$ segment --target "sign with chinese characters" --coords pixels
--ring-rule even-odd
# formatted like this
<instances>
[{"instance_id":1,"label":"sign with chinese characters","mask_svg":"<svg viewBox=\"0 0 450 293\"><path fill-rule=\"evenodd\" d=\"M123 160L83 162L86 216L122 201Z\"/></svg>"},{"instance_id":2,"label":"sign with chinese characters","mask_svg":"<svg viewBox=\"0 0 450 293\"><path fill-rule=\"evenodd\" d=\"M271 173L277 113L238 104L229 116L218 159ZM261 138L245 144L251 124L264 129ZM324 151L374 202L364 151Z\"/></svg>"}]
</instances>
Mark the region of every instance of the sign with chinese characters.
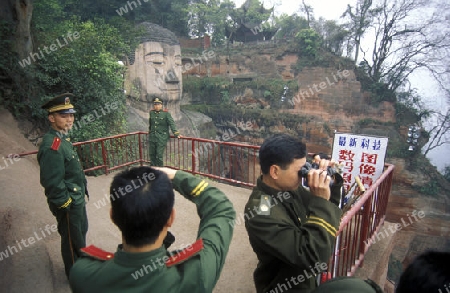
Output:
<instances>
[{"instance_id":1,"label":"sign with chinese characters","mask_svg":"<svg viewBox=\"0 0 450 293\"><path fill-rule=\"evenodd\" d=\"M347 192L355 180L355 176L359 176L363 185L367 188L371 186L380 176L383 172L388 141L388 137L377 137L365 135L361 135L342 133L335 133L332 154L332 159L342 165L343 170L344 186Z\"/></svg>"}]
</instances>

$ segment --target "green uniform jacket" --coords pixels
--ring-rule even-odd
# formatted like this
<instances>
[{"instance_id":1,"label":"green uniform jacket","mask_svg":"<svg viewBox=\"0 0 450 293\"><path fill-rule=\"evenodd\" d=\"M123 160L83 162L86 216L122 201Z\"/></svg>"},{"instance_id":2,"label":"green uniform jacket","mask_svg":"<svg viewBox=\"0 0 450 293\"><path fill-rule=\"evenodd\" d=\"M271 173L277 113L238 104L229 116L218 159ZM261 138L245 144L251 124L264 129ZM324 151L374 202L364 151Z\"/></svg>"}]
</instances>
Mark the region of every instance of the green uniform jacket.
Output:
<instances>
[{"instance_id":1,"label":"green uniform jacket","mask_svg":"<svg viewBox=\"0 0 450 293\"><path fill-rule=\"evenodd\" d=\"M174 188L188 199L196 204L198 213L201 219L197 237L203 240L204 247L195 254L182 261L184 250L172 265L165 264L163 260L174 254L167 251L164 246L151 252L137 253L126 253L119 248L112 260L102 261L87 257L79 259L72 268L70 276L70 284L73 292L149 292L166 293L185 292L189 293L202 292L211 292L219 278L229 247L233 232L233 228L228 222L235 220L235 211L232 204L224 194L216 188L210 186L204 181L182 171L178 171L173 180Z\"/></svg>"},{"instance_id":2,"label":"green uniform jacket","mask_svg":"<svg viewBox=\"0 0 450 293\"><path fill-rule=\"evenodd\" d=\"M159 111L151 110L149 120L149 138L150 142L157 142L163 143L165 148L165 143L169 140L170 136L169 131L169 127L174 135L178 137L179 133L176 128L174 121L170 113L166 111Z\"/></svg>"},{"instance_id":3,"label":"green uniform jacket","mask_svg":"<svg viewBox=\"0 0 450 293\"><path fill-rule=\"evenodd\" d=\"M316 283L314 273L326 268L331 256L342 212L337 206L326 200L313 195L301 185L296 191L283 192L274 189L263 183L260 177L245 207L245 224L251 245L259 260L257 267L254 272L254 280L257 292L309 292L316 287ZM340 187L332 187L332 197L340 197Z\"/></svg>"},{"instance_id":4,"label":"green uniform jacket","mask_svg":"<svg viewBox=\"0 0 450 293\"><path fill-rule=\"evenodd\" d=\"M52 212L58 208L64 208L73 203L78 205L85 202L85 176L77 154L74 149L72 143L68 140L66 136L52 129L44 135L43 140L38 150L37 158L40 165L40 183L44 188L48 203Z\"/></svg>"}]
</instances>

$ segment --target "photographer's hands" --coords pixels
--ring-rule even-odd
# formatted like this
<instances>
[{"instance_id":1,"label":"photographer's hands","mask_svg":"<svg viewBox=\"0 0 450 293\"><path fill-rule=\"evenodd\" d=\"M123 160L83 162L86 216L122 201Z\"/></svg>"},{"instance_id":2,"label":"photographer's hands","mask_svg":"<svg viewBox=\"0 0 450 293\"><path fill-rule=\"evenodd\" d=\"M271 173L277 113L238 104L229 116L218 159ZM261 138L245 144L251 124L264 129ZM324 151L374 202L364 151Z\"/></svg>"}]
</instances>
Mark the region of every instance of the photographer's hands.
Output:
<instances>
[{"instance_id":1,"label":"photographer's hands","mask_svg":"<svg viewBox=\"0 0 450 293\"><path fill-rule=\"evenodd\" d=\"M311 193L316 196L329 200L331 194L329 184L330 186L331 177L327 173L327 168L330 164L330 160L322 159L319 165L319 169L311 169L308 173L307 178L308 176L308 183Z\"/></svg>"}]
</instances>

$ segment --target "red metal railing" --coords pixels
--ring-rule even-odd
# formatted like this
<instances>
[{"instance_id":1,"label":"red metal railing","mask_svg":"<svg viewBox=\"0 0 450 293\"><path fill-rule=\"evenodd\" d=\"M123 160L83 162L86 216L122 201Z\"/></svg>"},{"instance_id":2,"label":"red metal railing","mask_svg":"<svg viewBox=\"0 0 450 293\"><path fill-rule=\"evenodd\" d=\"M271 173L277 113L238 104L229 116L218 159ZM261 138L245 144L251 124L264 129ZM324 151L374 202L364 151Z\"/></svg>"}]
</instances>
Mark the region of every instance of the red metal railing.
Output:
<instances>
[{"instance_id":1,"label":"red metal railing","mask_svg":"<svg viewBox=\"0 0 450 293\"><path fill-rule=\"evenodd\" d=\"M250 145L197 138L185 137L178 139L171 137L167 145L164 157L164 162L166 166L234 184L251 187L256 184L256 180L259 175L259 166L257 162L257 154L259 147ZM150 163L148 147L148 132L133 132L109 137L90 140L73 144L78 153L84 169L85 173L96 171L96 174L107 173L131 165ZM19 154L21 156L36 154L36 151Z\"/></svg>"},{"instance_id":2,"label":"red metal railing","mask_svg":"<svg viewBox=\"0 0 450 293\"><path fill-rule=\"evenodd\" d=\"M235 143L196 138L184 137L180 139L171 139L168 144L165 154L165 164L172 167L211 178L228 182L233 184L251 187L255 186L257 178L260 173L257 158L258 146L248 145L240 143Z\"/></svg>"},{"instance_id":3,"label":"red metal railing","mask_svg":"<svg viewBox=\"0 0 450 293\"><path fill-rule=\"evenodd\" d=\"M391 190L393 175L394 165L386 164L385 170L378 180L366 191L352 207L349 211L344 214L341 220L338 236L335 246L335 254L328 266L329 277L353 276L357 268L363 265L364 257L378 231L384 223L389 195Z\"/></svg>"},{"instance_id":4,"label":"red metal railing","mask_svg":"<svg viewBox=\"0 0 450 293\"><path fill-rule=\"evenodd\" d=\"M164 161L166 166L239 185L250 187L255 186L260 171L257 158L258 146L196 138L185 137L178 139L172 137L168 143L165 153ZM371 244L372 240L384 222L388 200L391 189L394 165L385 165L387 167L380 178L368 189L342 218L335 247L335 253L328 266L328 276L332 277L353 275L358 267L363 265L364 256ZM148 148L148 132L136 132L82 142L74 143L84 167L85 172L100 172L106 174L117 169L132 165L149 163ZM36 154L37 151L19 154L21 156Z\"/></svg>"}]
</instances>

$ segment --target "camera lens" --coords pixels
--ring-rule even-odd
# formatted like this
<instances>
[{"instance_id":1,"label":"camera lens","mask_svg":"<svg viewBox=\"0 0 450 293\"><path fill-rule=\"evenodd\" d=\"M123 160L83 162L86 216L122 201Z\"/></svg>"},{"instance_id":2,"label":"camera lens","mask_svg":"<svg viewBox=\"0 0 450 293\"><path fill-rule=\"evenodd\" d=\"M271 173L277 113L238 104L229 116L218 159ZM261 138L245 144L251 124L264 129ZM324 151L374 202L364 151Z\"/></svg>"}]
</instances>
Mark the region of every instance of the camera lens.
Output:
<instances>
[{"instance_id":1,"label":"camera lens","mask_svg":"<svg viewBox=\"0 0 450 293\"><path fill-rule=\"evenodd\" d=\"M307 177L308 172L311 170L311 165L308 163L307 163L299 170L298 175L299 177L304 178L306 179Z\"/></svg>"}]
</instances>

